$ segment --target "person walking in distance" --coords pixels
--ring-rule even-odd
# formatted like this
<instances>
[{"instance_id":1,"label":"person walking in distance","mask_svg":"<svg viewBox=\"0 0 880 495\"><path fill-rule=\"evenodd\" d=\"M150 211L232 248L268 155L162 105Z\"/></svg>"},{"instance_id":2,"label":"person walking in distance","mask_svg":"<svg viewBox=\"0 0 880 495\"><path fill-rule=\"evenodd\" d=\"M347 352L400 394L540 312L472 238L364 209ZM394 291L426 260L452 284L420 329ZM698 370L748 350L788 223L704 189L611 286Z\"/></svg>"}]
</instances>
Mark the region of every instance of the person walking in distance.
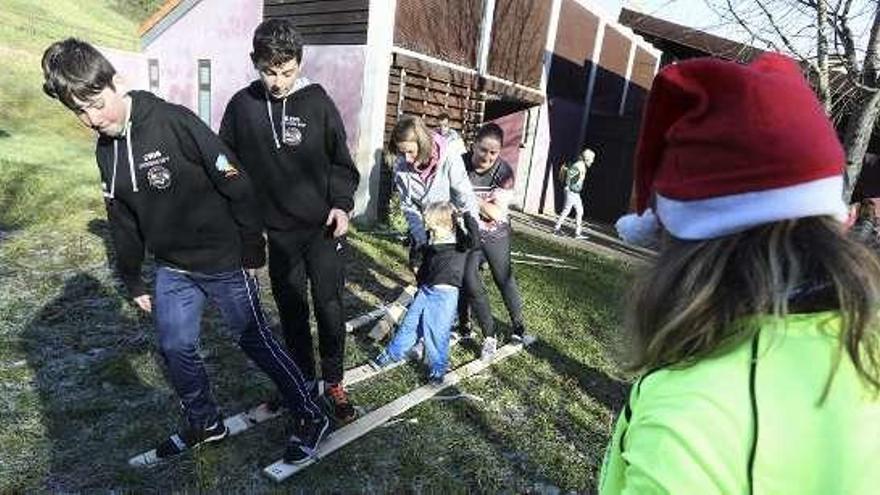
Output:
<instances>
[{"instance_id":1,"label":"person walking in distance","mask_svg":"<svg viewBox=\"0 0 880 495\"><path fill-rule=\"evenodd\" d=\"M553 233L560 236L562 224L574 207L575 213L575 239L587 239L582 233L583 206L581 194L587 170L595 160L595 152L587 148L580 153L575 161L563 165L560 170L560 179L563 183L565 198L563 208L554 227Z\"/></svg>"}]
</instances>

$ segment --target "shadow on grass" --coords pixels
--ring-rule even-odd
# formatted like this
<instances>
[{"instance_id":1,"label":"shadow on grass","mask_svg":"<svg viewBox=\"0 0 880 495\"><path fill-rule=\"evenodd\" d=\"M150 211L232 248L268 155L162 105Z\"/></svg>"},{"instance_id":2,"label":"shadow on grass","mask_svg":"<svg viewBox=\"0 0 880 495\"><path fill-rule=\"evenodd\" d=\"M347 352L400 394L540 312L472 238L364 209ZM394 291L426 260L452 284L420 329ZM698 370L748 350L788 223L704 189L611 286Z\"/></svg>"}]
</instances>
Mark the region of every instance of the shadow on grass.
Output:
<instances>
[{"instance_id":1,"label":"shadow on grass","mask_svg":"<svg viewBox=\"0 0 880 495\"><path fill-rule=\"evenodd\" d=\"M126 341L126 336L142 335L149 322L127 318L122 314L120 298L90 275L80 272L67 280L59 296L44 306L21 334L21 349L34 372L49 452L49 460L42 488L51 491L76 491L81 489L112 486L119 482L118 471L125 469L127 438L139 419L150 415L144 403L154 402L158 395L153 386L144 383L132 364L132 360L147 355L148 339L138 338ZM159 413L159 406L155 404L154 413Z\"/></svg>"},{"instance_id":2,"label":"shadow on grass","mask_svg":"<svg viewBox=\"0 0 880 495\"><path fill-rule=\"evenodd\" d=\"M4 138L8 138L12 135L8 132L2 129L0 129L0 139Z\"/></svg>"},{"instance_id":3,"label":"shadow on grass","mask_svg":"<svg viewBox=\"0 0 880 495\"><path fill-rule=\"evenodd\" d=\"M527 352L549 364L558 375L574 380L583 391L610 411L617 412L622 408L628 394L630 384L608 376L606 373L581 363L561 353L543 341L539 339L528 348Z\"/></svg>"}]
</instances>

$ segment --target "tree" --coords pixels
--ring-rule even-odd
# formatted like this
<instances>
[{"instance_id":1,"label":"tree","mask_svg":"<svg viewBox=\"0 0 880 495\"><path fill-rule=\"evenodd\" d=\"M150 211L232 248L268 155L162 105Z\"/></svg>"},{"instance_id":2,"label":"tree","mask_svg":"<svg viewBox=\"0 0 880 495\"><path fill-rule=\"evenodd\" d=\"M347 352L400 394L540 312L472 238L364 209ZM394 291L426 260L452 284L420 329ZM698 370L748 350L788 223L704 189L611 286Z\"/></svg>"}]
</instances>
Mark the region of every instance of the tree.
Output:
<instances>
[{"instance_id":1,"label":"tree","mask_svg":"<svg viewBox=\"0 0 880 495\"><path fill-rule=\"evenodd\" d=\"M808 69L818 95L828 115L843 126L842 140L846 155L846 166L844 200L848 202L860 173L870 139L880 114L880 2L876 0L704 0L724 20L734 23L751 38L751 44L790 54L799 60Z\"/></svg>"}]
</instances>

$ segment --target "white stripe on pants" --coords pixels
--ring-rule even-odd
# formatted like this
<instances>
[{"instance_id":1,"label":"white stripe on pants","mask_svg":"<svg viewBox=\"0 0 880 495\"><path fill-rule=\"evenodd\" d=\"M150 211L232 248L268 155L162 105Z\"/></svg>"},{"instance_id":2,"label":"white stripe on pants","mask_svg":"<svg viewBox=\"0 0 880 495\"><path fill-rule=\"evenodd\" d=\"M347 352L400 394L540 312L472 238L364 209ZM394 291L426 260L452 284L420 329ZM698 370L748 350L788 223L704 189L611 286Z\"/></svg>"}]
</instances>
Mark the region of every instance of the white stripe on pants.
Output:
<instances>
[{"instance_id":1,"label":"white stripe on pants","mask_svg":"<svg viewBox=\"0 0 880 495\"><path fill-rule=\"evenodd\" d=\"M567 218L573 206L575 210L576 229L575 227L575 235L580 237L582 229L583 205L580 193L578 193L565 189L565 200L562 212L561 212L556 224L554 230L559 230L564 220Z\"/></svg>"}]
</instances>

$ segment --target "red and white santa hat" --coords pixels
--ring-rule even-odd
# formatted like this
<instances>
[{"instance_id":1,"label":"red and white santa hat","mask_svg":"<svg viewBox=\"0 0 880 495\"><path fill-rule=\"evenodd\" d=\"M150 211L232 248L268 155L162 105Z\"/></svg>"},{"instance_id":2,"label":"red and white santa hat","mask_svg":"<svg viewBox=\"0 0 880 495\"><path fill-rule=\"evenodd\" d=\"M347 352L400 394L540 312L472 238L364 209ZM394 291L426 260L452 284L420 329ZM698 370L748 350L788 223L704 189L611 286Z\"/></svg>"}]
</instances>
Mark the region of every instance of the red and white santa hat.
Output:
<instances>
[{"instance_id":1,"label":"red and white santa hat","mask_svg":"<svg viewBox=\"0 0 880 495\"><path fill-rule=\"evenodd\" d=\"M636 211L641 214L647 209L653 195L658 220L675 237L687 240L706 240L742 231L755 226L780 220L823 215L844 219L847 211L842 200L844 153L834 129L796 63L783 55L767 53L748 65L713 59L694 59L666 67L655 78L648 101L637 148L635 168Z\"/></svg>"}]
</instances>

